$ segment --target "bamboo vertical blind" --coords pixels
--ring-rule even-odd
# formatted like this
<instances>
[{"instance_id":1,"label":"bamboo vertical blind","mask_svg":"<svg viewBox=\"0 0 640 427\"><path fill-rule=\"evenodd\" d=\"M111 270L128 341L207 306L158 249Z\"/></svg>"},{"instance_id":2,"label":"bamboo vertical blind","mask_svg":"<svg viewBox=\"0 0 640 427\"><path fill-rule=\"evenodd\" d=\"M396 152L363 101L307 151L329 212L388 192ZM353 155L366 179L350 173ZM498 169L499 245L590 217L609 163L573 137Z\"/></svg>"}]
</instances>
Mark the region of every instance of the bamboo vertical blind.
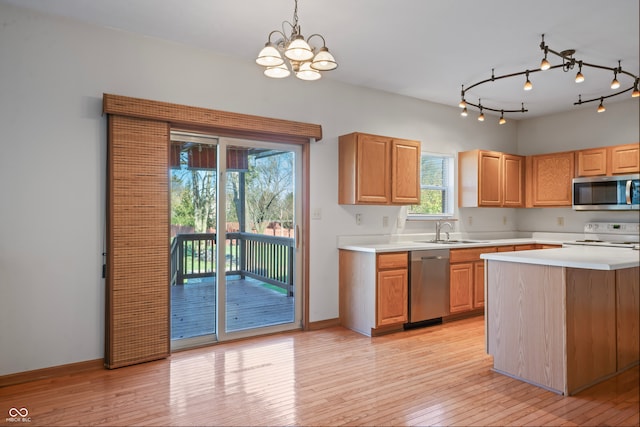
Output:
<instances>
[{"instance_id":1,"label":"bamboo vertical blind","mask_svg":"<svg viewBox=\"0 0 640 427\"><path fill-rule=\"evenodd\" d=\"M107 292L105 366L114 368L166 357L170 351L169 324L169 289L168 285L169 263L169 173L169 123L128 117L109 115L108 162Z\"/></svg>"}]
</instances>

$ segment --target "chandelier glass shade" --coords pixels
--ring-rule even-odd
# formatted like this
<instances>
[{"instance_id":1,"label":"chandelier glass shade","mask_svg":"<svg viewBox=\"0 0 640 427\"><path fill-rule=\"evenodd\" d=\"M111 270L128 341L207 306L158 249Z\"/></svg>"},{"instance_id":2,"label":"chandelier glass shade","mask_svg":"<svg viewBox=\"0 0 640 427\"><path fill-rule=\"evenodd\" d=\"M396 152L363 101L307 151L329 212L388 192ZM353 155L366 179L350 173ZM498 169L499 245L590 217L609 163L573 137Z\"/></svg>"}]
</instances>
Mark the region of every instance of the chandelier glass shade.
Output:
<instances>
[{"instance_id":1,"label":"chandelier glass shade","mask_svg":"<svg viewBox=\"0 0 640 427\"><path fill-rule=\"evenodd\" d=\"M319 34L313 34L306 39L302 35L298 20L297 12L298 6L295 0L293 24L285 20L282 24L283 31L275 30L270 32L264 48L259 53L255 63L265 68L264 73L267 77L276 78L288 77L292 72L300 79L309 81L321 79L321 72L334 70L338 65L326 45L324 37ZM309 43L314 38L322 40L322 46L316 48ZM287 37L285 29L288 25L290 33Z\"/></svg>"},{"instance_id":2,"label":"chandelier glass shade","mask_svg":"<svg viewBox=\"0 0 640 427\"><path fill-rule=\"evenodd\" d=\"M604 100L626 93L631 91L631 97L640 97L640 80L638 76L622 69L620 60L615 68L582 61L574 58L575 50L571 49L558 52L552 49L545 43L543 33L540 48L544 52L544 56L540 63L541 67L503 75L496 76L493 69L490 78L472 84L467 87L462 86L459 108L463 108L463 116L467 116L469 106L477 108L480 112L479 121L480 117L484 117L483 110L493 111L500 114L499 124L505 124L504 113L524 113L528 111L522 102L520 109L507 109L483 105L479 99L477 104L468 101L466 97L471 89L487 83L494 82L501 79L525 76L524 91L533 90L533 85L530 79L530 74L556 69L561 69L565 72L572 70L578 64L578 70L575 77L575 83L585 82L585 77L582 72L583 67L587 67L611 71L614 76L609 88L619 91L590 99L583 100L581 95L578 95L578 99L573 105L580 105L592 102L599 102L597 112L605 112ZM625 88L620 89L622 85L618 78L620 76L625 76L632 79L632 84ZM554 65L548 60L549 53L560 58L562 63Z\"/></svg>"}]
</instances>

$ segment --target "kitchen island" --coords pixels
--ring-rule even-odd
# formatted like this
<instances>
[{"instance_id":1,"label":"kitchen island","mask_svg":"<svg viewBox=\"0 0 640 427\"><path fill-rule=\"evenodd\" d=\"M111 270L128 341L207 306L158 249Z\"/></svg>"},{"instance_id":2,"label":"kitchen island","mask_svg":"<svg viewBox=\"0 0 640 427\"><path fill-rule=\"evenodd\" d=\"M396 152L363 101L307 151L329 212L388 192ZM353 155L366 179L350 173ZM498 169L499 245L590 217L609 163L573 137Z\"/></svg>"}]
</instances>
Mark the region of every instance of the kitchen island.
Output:
<instances>
[{"instance_id":1,"label":"kitchen island","mask_svg":"<svg viewBox=\"0 0 640 427\"><path fill-rule=\"evenodd\" d=\"M634 249L580 246L554 249L482 254L481 258L485 260L485 297L486 349L494 360L494 370L562 394L570 395L616 374L638 363L640 358L640 284L640 253Z\"/></svg>"}]
</instances>

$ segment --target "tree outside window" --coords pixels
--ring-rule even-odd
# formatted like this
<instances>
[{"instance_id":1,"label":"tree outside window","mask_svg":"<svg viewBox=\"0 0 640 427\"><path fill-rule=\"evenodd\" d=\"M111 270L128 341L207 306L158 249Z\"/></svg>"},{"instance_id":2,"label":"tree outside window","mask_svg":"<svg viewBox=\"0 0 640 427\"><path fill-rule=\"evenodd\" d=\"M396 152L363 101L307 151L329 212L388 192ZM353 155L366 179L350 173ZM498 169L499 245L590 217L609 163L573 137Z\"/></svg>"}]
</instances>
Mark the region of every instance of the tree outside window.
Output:
<instances>
[{"instance_id":1,"label":"tree outside window","mask_svg":"<svg viewBox=\"0 0 640 427\"><path fill-rule=\"evenodd\" d=\"M422 153L421 160L421 201L419 205L415 205L409 206L408 213L410 217L417 218L421 216L449 216L453 214L453 156L449 155Z\"/></svg>"}]
</instances>

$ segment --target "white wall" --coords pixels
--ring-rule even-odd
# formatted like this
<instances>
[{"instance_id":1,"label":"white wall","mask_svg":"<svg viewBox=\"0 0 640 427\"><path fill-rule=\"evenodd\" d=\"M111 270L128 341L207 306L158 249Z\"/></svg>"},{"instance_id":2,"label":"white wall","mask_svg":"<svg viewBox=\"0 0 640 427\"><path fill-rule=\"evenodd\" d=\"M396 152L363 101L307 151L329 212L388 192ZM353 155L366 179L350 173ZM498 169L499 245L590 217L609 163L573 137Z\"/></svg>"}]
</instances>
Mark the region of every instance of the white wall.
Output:
<instances>
[{"instance_id":1,"label":"white wall","mask_svg":"<svg viewBox=\"0 0 640 427\"><path fill-rule=\"evenodd\" d=\"M333 82L329 78L311 83L293 80L267 80L252 61L237 61L194 48L114 30L103 29L27 11L0 3L0 178L3 184L0 194L0 375L104 357L104 282L100 277L104 236L106 120L100 113L103 92L208 108L321 124L324 138L311 147L311 209L321 208L321 219L310 221L310 321L319 321L338 317L338 267L336 241L338 235L396 233L395 220L400 207L344 206L337 205L337 136L357 131L421 140L426 151L449 153L476 148L526 153L522 146L536 139L536 128L547 125L543 118L532 129L512 121L500 127L496 120L479 121L460 118L456 95L452 93L452 107ZM468 209L457 213L462 217L473 216L473 225L458 224L464 231L495 231L516 230L524 210ZM432 231L427 224L410 224L411 232ZM355 226L354 213L363 213L363 225ZM382 216L390 216L390 226L382 229ZM536 228L544 229L546 224L534 222ZM561 125L553 125L557 132L563 132Z\"/></svg>"}]
</instances>

